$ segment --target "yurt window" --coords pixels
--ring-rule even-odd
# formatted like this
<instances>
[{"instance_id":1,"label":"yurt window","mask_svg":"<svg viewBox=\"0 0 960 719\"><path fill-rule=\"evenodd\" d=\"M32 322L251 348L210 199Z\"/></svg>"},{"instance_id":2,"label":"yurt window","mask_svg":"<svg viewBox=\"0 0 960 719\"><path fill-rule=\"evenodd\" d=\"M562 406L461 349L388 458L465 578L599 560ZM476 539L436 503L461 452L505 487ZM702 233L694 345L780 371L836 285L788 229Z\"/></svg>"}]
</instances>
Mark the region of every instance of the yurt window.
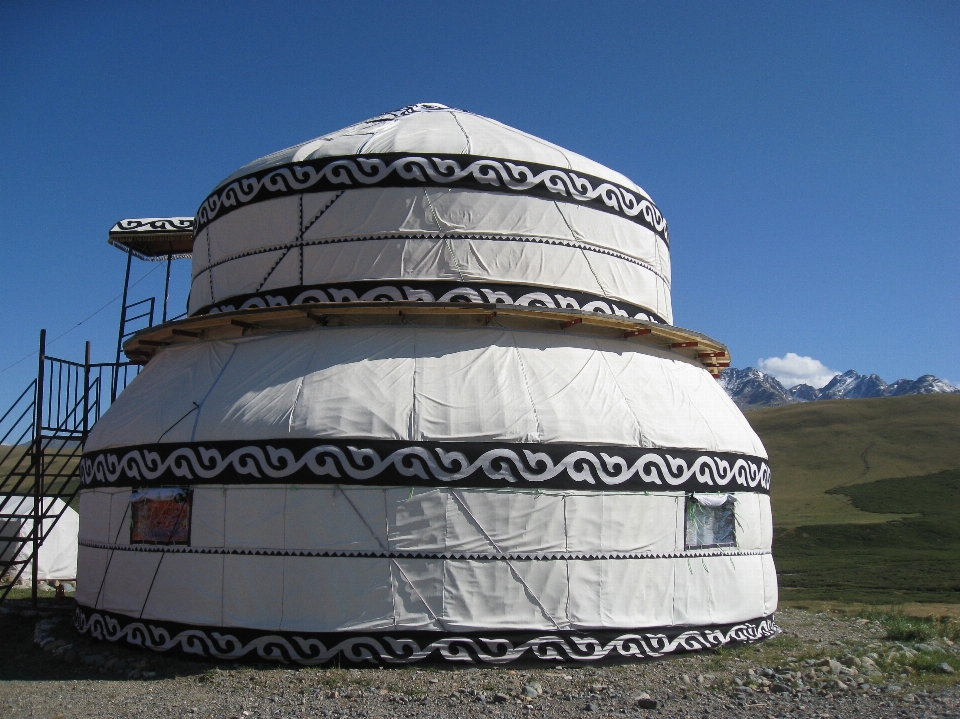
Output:
<instances>
[{"instance_id":1,"label":"yurt window","mask_svg":"<svg viewBox=\"0 0 960 719\"><path fill-rule=\"evenodd\" d=\"M155 489L136 490L130 495L131 511L131 544L178 545L188 545L190 541L190 534L192 499L192 491L179 488L159 488Z\"/></svg>"},{"instance_id":2,"label":"yurt window","mask_svg":"<svg viewBox=\"0 0 960 719\"><path fill-rule=\"evenodd\" d=\"M736 546L735 527L735 498L728 494L709 494L699 495L687 495L685 517L685 549L694 549Z\"/></svg>"}]
</instances>

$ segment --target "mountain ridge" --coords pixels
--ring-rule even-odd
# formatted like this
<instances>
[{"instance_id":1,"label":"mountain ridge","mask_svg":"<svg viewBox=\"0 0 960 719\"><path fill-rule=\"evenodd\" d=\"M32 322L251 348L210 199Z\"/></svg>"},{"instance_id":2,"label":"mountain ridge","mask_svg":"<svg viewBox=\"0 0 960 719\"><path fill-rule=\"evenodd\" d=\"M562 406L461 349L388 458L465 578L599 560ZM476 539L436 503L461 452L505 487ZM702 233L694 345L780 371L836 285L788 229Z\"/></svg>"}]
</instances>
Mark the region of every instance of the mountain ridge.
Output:
<instances>
[{"instance_id":1,"label":"mountain ridge","mask_svg":"<svg viewBox=\"0 0 960 719\"><path fill-rule=\"evenodd\" d=\"M731 368L723 369L719 381L727 393L742 410L835 399L852 399L926 394L960 394L960 389L932 375L923 375L915 380L903 378L889 384L876 374L862 375L852 369L835 376L823 387L818 389L806 384L800 384L787 389L776 378L753 367L743 369Z\"/></svg>"}]
</instances>

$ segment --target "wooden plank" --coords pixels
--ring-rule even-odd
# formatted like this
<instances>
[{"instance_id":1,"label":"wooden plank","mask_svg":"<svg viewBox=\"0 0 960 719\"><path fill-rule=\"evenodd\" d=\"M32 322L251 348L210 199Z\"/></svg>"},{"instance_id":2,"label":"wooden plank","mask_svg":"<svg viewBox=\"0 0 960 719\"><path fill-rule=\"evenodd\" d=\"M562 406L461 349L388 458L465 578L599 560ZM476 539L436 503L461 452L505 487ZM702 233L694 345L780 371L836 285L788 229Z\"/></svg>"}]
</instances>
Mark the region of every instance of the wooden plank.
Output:
<instances>
[{"instance_id":1,"label":"wooden plank","mask_svg":"<svg viewBox=\"0 0 960 719\"><path fill-rule=\"evenodd\" d=\"M729 359L728 349L717 341L691 330L631 318L565 309L523 307L489 303L358 302L354 303L313 303L304 305L247 309L187 318L148 328L137 333L124 343L124 351L129 355L136 355L138 361L153 355L160 347L208 338L237 336L236 329L264 333L306 328L320 324L336 325L367 324L399 324L436 319L463 319L468 326L489 325L495 317L500 325L551 331L570 331L605 336L609 333L645 344L674 350L697 349L696 356L704 366L717 364L715 358Z\"/></svg>"}]
</instances>

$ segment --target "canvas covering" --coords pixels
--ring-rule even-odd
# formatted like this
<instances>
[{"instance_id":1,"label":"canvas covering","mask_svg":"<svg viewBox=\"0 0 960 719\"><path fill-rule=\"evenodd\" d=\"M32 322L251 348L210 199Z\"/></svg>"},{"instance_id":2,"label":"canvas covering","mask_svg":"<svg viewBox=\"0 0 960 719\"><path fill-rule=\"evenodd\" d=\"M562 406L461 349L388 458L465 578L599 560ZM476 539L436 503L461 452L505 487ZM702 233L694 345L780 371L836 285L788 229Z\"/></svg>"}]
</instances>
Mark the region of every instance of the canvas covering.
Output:
<instances>
[{"instance_id":1,"label":"canvas covering","mask_svg":"<svg viewBox=\"0 0 960 719\"><path fill-rule=\"evenodd\" d=\"M413 662L432 655L458 661L510 662L532 648L537 658L594 660L615 650L624 656L654 656L771 636L777 597L766 450L743 415L698 359L636 339L596 336L599 331L525 330L500 326L464 327L452 312L446 326L356 324L270 332L238 320L246 336L222 340L197 339L161 348L91 430L81 466L78 628L109 638L231 659L249 656L317 664L339 656L350 661ZM488 118L430 103L403 108L257 160L223 180L197 211L189 314L197 315L303 303L383 300L466 301L598 312L672 324L670 246L665 220L647 194L623 174ZM733 511L735 540L720 546L690 545L689 503Z\"/></svg>"},{"instance_id":2,"label":"canvas covering","mask_svg":"<svg viewBox=\"0 0 960 719\"><path fill-rule=\"evenodd\" d=\"M45 538L39 549L38 580L50 581L57 580L74 580L77 576L78 533L80 524L78 512L57 498L43 497L42 514L48 518L40 520ZM34 502L33 496L1 495L0 500L0 514L16 515L11 518L0 520L0 539L27 538L32 535ZM3 559L13 559L15 554L15 561L26 561L32 553L32 545L2 542L7 551ZM32 576L30 568L26 568L21 576L28 579ZM58 521L54 519L62 513Z\"/></svg>"}]
</instances>

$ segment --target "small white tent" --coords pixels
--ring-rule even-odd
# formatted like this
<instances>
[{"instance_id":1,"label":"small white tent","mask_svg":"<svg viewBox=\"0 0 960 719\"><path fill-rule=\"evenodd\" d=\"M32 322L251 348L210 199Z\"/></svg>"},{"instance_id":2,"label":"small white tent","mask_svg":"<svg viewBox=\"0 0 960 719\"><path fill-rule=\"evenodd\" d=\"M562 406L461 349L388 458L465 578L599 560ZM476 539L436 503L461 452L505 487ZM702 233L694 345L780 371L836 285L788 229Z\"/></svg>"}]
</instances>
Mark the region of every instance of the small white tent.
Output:
<instances>
[{"instance_id":1,"label":"small white tent","mask_svg":"<svg viewBox=\"0 0 960 719\"><path fill-rule=\"evenodd\" d=\"M74 580L77 575L77 562L79 519L78 513L58 499L46 497L42 499L42 515L47 518L41 520L42 532L45 537L39 551L38 580ZM28 538L25 544L18 540L32 537L34 522L34 500L33 496L13 495L0 495L0 514L7 516L0 520L0 548L4 549L2 560L20 562L27 560L32 552L32 540ZM21 575L21 579L30 579L32 575L29 565Z\"/></svg>"},{"instance_id":2,"label":"small white tent","mask_svg":"<svg viewBox=\"0 0 960 719\"><path fill-rule=\"evenodd\" d=\"M331 661L401 663L430 659L501 663L521 658L566 661L655 656L771 636L778 591L771 551L770 472L762 442L714 378L730 359L723 344L672 325L670 243L666 223L650 197L627 177L578 155L479 115L431 104L404 108L258 160L222 182L198 209L193 247L193 280L187 318L143 331L124 344L127 354L149 363L91 430L82 461L78 628L103 639L220 658L266 658L312 665Z\"/></svg>"}]
</instances>

